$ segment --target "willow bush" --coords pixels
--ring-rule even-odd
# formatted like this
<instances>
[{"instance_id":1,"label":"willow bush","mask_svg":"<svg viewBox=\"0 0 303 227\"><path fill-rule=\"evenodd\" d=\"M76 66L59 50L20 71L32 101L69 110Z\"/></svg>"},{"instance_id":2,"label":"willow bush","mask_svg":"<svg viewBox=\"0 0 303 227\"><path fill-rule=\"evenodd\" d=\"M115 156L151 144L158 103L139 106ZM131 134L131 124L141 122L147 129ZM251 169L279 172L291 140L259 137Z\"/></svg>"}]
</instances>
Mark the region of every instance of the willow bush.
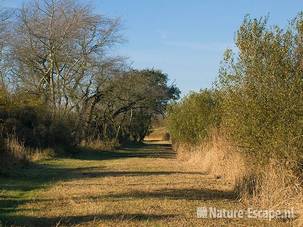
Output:
<instances>
[{"instance_id":1,"label":"willow bush","mask_svg":"<svg viewBox=\"0 0 303 227\"><path fill-rule=\"evenodd\" d=\"M185 97L179 102L171 105L168 111L168 116L167 120L168 124L168 127L173 139L177 141L182 143L186 143L195 144L206 138L209 134L210 129L218 126L220 121L219 100L219 96L216 91L208 90L202 90L199 92L194 92Z\"/></svg>"},{"instance_id":2,"label":"willow bush","mask_svg":"<svg viewBox=\"0 0 303 227\"><path fill-rule=\"evenodd\" d=\"M300 13L289 25L285 30L278 27L269 27L267 18L253 19L246 17L243 23L237 33L236 40L236 45L238 49L237 55L230 50L226 51L218 82L218 88L222 93L223 124L228 130L230 135L239 146L241 146L243 151L253 156L258 163L267 163L269 159L274 158L288 162L302 160L303 146L303 76L303 62L302 58L303 50L303 17Z\"/></svg>"},{"instance_id":3,"label":"willow bush","mask_svg":"<svg viewBox=\"0 0 303 227\"><path fill-rule=\"evenodd\" d=\"M257 19L251 19L248 15L244 20L237 33L235 43L238 51L227 50L224 55L218 78L213 89L190 94L177 103L171 106L168 115L168 126L173 138L176 142L195 144L209 136L209 129L213 127L224 128L225 135L246 155L248 154L258 164L268 164L270 159L275 159L288 164L301 162L303 158L303 41L303 14L301 13L288 25L286 29L282 29L277 26L268 26L268 17Z\"/></svg>"}]
</instances>

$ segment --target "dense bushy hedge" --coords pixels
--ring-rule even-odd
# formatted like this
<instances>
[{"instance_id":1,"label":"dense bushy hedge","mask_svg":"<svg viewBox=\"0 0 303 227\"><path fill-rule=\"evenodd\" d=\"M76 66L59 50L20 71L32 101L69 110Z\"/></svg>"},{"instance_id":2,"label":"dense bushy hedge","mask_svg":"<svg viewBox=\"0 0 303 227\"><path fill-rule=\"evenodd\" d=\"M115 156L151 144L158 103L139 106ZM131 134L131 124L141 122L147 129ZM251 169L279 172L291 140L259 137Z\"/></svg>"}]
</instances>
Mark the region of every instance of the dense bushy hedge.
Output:
<instances>
[{"instance_id":1,"label":"dense bushy hedge","mask_svg":"<svg viewBox=\"0 0 303 227\"><path fill-rule=\"evenodd\" d=\"M242 150L254 155L258 160L258 162L265 162L272 157L289 160L297 160L303 153L303 126L302 122L303 110L303 67L302 63L303 41L301 38L303 34L303 24L302 17L300 15L287 30L283 30L276 27L272 29L267 26L267 19L253 20L246 17L237 34L236 44L239 51L237 58L233 55L231 51L227 51L225 57L225 61L220 74L219 81L219 87L223 94L222 108L224 109L223 123L229 130L230 134L239 145L244 147Z\"/></svg>"},{"instance_id":2,"label":"dense bushy hedge","mask_svg":"<svg viewBox=\"0 0 303 227\"><path fill-rule=\"evenodd\" d=\"M169 127L173 137L178 141L196 143L208 134L210 126L216 126L217 119L222 119L220 125L233 141L246 154L252 155L257 163L267 163L269 159L274 158L286 162L303 160L303 66L302 62L303 50L303 17L301 13L285 30L275 27L268 27L267 18L258 20L246 17L237 34L236 43L238 50L236 54L230 50L226 51L218 80L215 87L217 92L211 91L204 91L187 96L182 101L171 108L169 115ZM219 98L212 98L215 93ZM219 106L220 111L215 111Z\"/></svg>"},{"instance_id":3,"label":"dense bushy hedge","mask_svg":"<svg viewBox=\"0 0 303 227\"><path fill-rule=\"evenodd\" d=\"M168 114L168 127L173 139L180 142L188 143L192 143L194 144L199 142L208 136L210 129L218 126L220 122L219 100L219 96L217 92L209 90L202 90L199 92L194 92L183 98L180 102L170 106Z\"/></svg>"}]
</instances>

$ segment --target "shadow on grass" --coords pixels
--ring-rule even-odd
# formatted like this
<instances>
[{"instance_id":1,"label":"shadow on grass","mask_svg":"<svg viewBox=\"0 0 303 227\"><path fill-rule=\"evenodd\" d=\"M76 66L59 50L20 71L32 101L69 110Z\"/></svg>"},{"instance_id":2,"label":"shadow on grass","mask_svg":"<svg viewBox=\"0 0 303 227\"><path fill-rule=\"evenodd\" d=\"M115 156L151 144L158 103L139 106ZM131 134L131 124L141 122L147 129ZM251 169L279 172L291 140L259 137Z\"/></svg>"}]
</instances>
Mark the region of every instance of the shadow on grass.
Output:
<instances>
[{"instance_id":1,"label":"shadow on grass","mask_svg":"<svg viewBox=\"0 0 303 227\"><path fill-rule=\"evenodd\" d=\"M237 200L238 197L237 194L232 191L224 191L209 189L165 189L167 190L162 190L149 192L143 191L135 191L131 193L113 195L112 197L117 198L123 198L127 197L132 198L137 198L141 199L145 198L156 199L154 198L161 199L184 200L184 199L189 200Z\"/></svg>"},{"instance_id":2,"label":"shadow on grass","mask_svg":"<svg viewBox=\"0 0 303 227\"><path fill-rule=\"evenodd\" d=\"M224 191L208 189L184 189L167 189L155 191L134 191L127 193L114 194L102 196L82 196L78 198L73 197L73 201L78 201L88 200L92 201L108 199L113 200L121 199L123 200L127 199L131 200L136 199L179 200L196 200L205 201L209 200L213 201L226 200L237 202L237 197L235 193L230 191ZM177 215L157 214L125 214L120 213L116 214L103 214L93 215L60 217L37 217L14 215L7 216L7 217L1 220L4 225L31 226L54 226L59 223L66 226L89 222L116 221L146 221L159 220L166 221L171 218L177 217ZM43 200L39 199L38 202L50 201L52 200ZM19 203L30 202L32 201L19 201Z\"/></svg>"},{"instance_id":3,"label":"shadow on grass","mask_svg":"<svg viewBox=\"0 0 303 227\"><path fill-rule=\"evenodd\" d=\"M163 158L172 159L176 157L176 153L171 150L171 145L167 144L138 144L136 145L129 145L115 151L100 151L92 149L86 148L87 149L82 149L81 151L74 155L74 158L84 160L107 160L125 158Z\"/></svg>"},{"instance_id":4,"label":"shadow on grass","mask_svg":"<svg viewBox=\"0 0 303 227\"><path fill-rule=\"evenodd\" d=\"M65 217L62 219L55 217L54 218L21 216L14 213L17 211L22 211L22 208L18 208L20 205L35 202L42 202L47 200L33 198L32 191L43 188L62 180L81 179L98 177L132 177L134 176L139 177L163 175L184 174L188 175L193 174L203 174L205 173L197 172L161 171L108 171L101 166L83 167L72 167L66 168L61 166L49 164L35 163L23 168L17 169L7 177L0 177L0 220L8 225L27 226L45 226L53 225L59 222L67 225L97 220L157 220L166 219L172 217L171 215L124 214L85 216ZM146 144L144 145L129 146L114 152L106 151L83 150L70 159L94 160L106 160L124 158L175 158L175 153L171 151L170 145L156 145ZM231 196L225 192L213 191L205 191L189 189L185 190L170 190L150 192L132 192L124 194L112 195L108 197L115 199L124 198L146 198L193 199L218 199L231 198ZM51 199L46 201L52 201Z\"/></svg>"},{"instance_id":5,"label":"shadow on grass","mask_svg":"<svg viewBox=\"0 0 303 227\"><path fill-rule=\"evenodd\" d=\"M25 169L22 176L15 176L9 179L0 179L0 190L8 192L9 195L12 192L18 194L19 196L0 196L0 220L5 221L9 223L17 218L14 214L14 212L23 210L18 208L21 205L34 202L52 202L54 199L38 199L29 197L29 198L20 197L20 194L25 194L28 192L45 187L60 180L81 179L89 178L114 177L142 177L151 176L180 174L191 175L204 175L204 173L198 172L190 172L192 173L173 171L110 171L102 170L102 167L85 167L69 169L65 168L55 168L45 165L32 167L33 169ZM184 191L182 196L182 192L170 191L165 191L167 192L155 193L133 192L137 195L129 194L124 194L112 195L113 198L132 197L142 198L151 197L166 198L168 197L177 199L177 197L185 199L188 192ZM47 222L47 219L38 219L33 221L41 222ZM91 199L98 199L102 197L92 197ZM80 200L86 199L85 197L81 196ZM191 192L192 196L194 200L194 192ZM20 224L25 218L20 220ZM97 168L100 171L96 171Z\"/></svg>"},{"instance_id":6,"label":"shadow on grass","mask_svg":"<svg viewBox=\"0 0 303 227\"><path fill-rule=\"evenodd\" d=\"M2 176L0 174L0 220L17 210L17 207L23 204L31 201L29 200L31 192L38 189L46 187L60 180L81 179L96 177L121 176L142 176L167 174L175 174L171 172L142 172L110 171L104 172L102 166L94 167L65 168L57 165L33 163L26 166L17 168ZM105 160L136 157L143 158L157 157L166 158L173 158L175 153L170 150L170 146L164 145L158 145L144 144L142 145L129 146L117 151L107 151L85 150L76 153L74 157L68 157L71 159L94 160Z\"/></svg>"},{"instance_id":7,"label":"shadow on grass","mask_svg":"<svg viewBox=\"0 0 303 227\"><path fill-rule=\"evenodd\" d=\"M10 172L10 176L0 177L0 220L4 220L10 217L10 215L17 211L19 206L23 204L42 200L34 198L33 199L34 191L40 189L45 188L59 181L64 180L85 178L83 172L87 171L92 171L97 167L66 168L62 167L48 164L33 163L25 167L17 168ZM99 166L98 169L102 171L102 166Z\"/></svg>"},{"instance_id":8,"label":"shadow on grass","mask_svg":"<svg viewBox=\"0 0 303 227\"><path fill-rule=\"evenodd\" d=\"M153 176L157 176L164 175L162 176L169 175L179 174L190 175L205 175L205 173L199 172L189 172L169 171L105 171L99 172L101 171L91 172L93 171L89 172L84 172L82 173L83 177L81 178L90 178L109 177L121 177L119 176L128 177L140 177Z\"/></svg>"},{"instance_id":9,"label":"shadow on grass","mask_svg":"<svg viewBox=\"0 0 303 227\"><path fill-rule=\"evenodd\" d=\"M124 199L122 200L128 199L132 200L133 199L163 199L168 200L166 199L173 200L199 200L203 201L212 200L212 201L223 200L238 201L238 196L235 192L231 191L225 191L210 189L190 189L184 188L186 189L168 189L153 191L133 191L125 193L107 195L105 196L91 196L86 199L105 199L103 198L112 199Z\"/></svg>"},{"instance_id":10,"label":"shadow on grass","mask_svg":"<svg viewBox=\"0 0 303 227\"><path fill-rule=\"evenodd\" d=\"M140 213L130 214L119 213L115 214L102 214L90 215L78 216L56 217L39 217L21 216L17 216L11 221L5 221L1 224L6 225L11 226L9 225L26 226L57 226L61 225L68 226L72 226L78 224L90 222L115 221L146 221L146 222L154 220L166 220L174 218L177 215L161 214L146 214Z\"/></svg>"}]
</instances>

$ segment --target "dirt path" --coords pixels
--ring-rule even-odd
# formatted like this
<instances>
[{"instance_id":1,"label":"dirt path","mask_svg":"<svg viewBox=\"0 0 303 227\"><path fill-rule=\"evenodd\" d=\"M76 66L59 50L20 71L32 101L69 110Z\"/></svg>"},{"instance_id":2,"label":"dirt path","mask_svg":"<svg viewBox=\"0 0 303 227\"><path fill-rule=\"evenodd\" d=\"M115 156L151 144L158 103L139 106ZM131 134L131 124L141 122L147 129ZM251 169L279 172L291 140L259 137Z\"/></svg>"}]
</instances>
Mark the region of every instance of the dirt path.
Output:
<instances>
[{"instance_id":1,"label":"dirt path","mask_svg":"<svg viewBox=\"0 0 303 227\"><path fill-rule=\"evenodd\" d=\"M197 219L196 214L197 207L216 207L220 209L234 209L239 208L239 203L222 179L218 179L201 172L187 170L183 164L177 161L169 145L157 145L153 144L139 147L128 148L115 152L84 152L77 158L52 160L43 162L38 165L23 171L23 178L10 179L5 182L1 179L1 201L0 210L7 223L14 223L18 225L43 226L55 225L59 226L72 225L95 226L160 226L164 225L179 226L220 226L229 224L243 226L261 224L251 220L209 219Z\"/></svg>"}]
</instances>

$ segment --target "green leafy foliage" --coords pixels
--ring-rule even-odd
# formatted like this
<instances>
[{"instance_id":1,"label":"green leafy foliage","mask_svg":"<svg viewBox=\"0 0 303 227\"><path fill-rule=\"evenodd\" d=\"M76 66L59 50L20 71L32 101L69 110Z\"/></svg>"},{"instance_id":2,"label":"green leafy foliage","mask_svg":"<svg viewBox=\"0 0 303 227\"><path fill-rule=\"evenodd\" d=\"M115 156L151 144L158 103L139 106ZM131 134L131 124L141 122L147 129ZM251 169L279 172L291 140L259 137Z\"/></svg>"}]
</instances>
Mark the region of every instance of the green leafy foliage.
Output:
<instances>
[{"instance_id":1,"label":"green leafy foliage","mask_svg":"<svg viewBox=\"0 0 303 227\"><path fill-rule=\"evenodd\" d=\"M238 30L235 43L238 49L236 53L229 49L225 53L215 88L191 94L170 108L168 121L171 134L176 141L195 144L207 137L212 127L218 127L223 128L225 133L242 152L251 156L257 164L266 164L270 159L274 158L284 162L300 162L303 158L303 76L303 66L302 62L303 46L303 14L301 13L284 30L276 26L272 27L268 26L268 18L254 19L246 17Z\"/></svg>"},{"instance_id":2,"label":"green leafy foliage","mask_svg":"<svg viewBox=\"0 0 303 227\"><path fill-rule=\"evenodd\" d=\"M219 102L220 98L217 92L210 90L202 90L199 92L192 93L182 99L180 102L170 106L168 113L168 119L167 119L169 130L171 134L173 139L180 142L196 144L206 138L209 134L209 130L213 128L218 126L220 122L220 111Z\"/></svg>"},{"instance_id":3,"label":"green leafy foliage","mask_svg":"<svg viewBox=\"0 0 303 227\"><path fill-rule=\"evenodd\" d=\"M267 18L262 18L258 20L246 17L237 34L236 43L239 51L237 56L230 51L226 51L225 58L220 73L218 83L218 87L222 92L223 125L227 127L230 134L239 146L243 146L243 150L254 156L260 162L265 162L270 158L274 157L289 160L296 160L302 158L303 142L303 127L302 123L303 105L302 52L303 43L301 38L303 34L303 30L302 15L299 15L285 31L277 27L269 28L267 24Z\"/></svg>"}]
</instances>

